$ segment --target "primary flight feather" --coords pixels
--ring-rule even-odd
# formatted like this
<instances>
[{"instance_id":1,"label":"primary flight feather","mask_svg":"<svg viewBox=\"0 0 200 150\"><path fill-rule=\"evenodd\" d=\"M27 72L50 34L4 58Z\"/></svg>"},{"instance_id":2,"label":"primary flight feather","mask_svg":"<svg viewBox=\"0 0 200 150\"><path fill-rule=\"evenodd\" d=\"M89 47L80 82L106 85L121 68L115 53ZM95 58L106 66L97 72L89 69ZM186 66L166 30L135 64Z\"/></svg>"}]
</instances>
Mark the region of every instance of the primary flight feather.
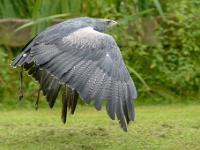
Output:
<instances>
[{"instance_id":1,"label":"primary flight feather","mask_svg":"<svg viewBox=\"0 0 200 150\"><path fill-rule=\"evenodd\" d=\"M94 107L98 110L101 110L102 101L107 99L106 109L108 114L111 119L115 119L115 115L124 131L127 131L126 122L133 121L134 119L134 107L132 101L132 99L137 97L136 88L122 60L122 57L119 49L113 37L102 32L113 26L117 25L117 22L107 19L98 19L85 17L68 20L55 25L48 28L36 36L23 48L18 56L14 58L11 65L14 67L21 66L23 70L27 70L29 75L32 75L40 84L36 106L37 107L40 89L46 97L50 107L53 107L59 91L62 86L65 89L62 95L62 101L63 105L62 110L62 119L65 124L66 120L67 112L71 108L71 114L73 114L75 110L78 98L78 94L88 105L93 99L94 103ZM21 72L21 81L22 79L22 70Z\"/></svg>"}]
</instances>

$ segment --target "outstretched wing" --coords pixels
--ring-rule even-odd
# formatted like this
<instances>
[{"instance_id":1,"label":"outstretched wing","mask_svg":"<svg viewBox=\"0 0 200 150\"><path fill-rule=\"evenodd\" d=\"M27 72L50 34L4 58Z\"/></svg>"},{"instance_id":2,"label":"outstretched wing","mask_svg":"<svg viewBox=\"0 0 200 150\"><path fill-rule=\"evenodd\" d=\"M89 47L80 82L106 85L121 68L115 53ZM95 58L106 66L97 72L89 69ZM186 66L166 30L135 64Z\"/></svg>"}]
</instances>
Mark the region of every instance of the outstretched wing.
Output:
<instances>
[{"instance_id":1,"label":"outstretched wing","mask_svg":"<svg viewBox=\"0 0 200 150\"><path fill-rule=\"evenodd\" d=\"M58 39L58 35L54 40L49 38L51 42L47 41L44 36L40 35L27 46L31 45L30 49L26 49L13 61L12 65L15 66L33 62L41 69L46 70L58 80L60 84L68 84L72 89L76 89L82 99L88 104L94 99L94 105L97 110L101 110L102 101L107 99L106 110L111 119L115 119L115 115L116 115L122 127L125 131L127 130L124 115L125 115L127 122L134 120L134 110L132 102L132 98L137 98L136 90L133 82L122 60L122 57L119 49L112 36L98 32L89 27L85 27L65 35L61 32L56 34L61 35Z\"/></svg>"}]
</instances>

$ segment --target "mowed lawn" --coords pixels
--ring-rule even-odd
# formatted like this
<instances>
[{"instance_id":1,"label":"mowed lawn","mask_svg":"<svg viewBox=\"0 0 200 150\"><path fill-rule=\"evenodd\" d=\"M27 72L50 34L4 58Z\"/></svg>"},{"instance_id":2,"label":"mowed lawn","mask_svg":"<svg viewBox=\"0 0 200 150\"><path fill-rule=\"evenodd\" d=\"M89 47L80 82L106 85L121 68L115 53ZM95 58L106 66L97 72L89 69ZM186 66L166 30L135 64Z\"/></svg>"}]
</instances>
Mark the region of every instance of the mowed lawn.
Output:
<instances>
[{"instance_id":1,"label":"mowed lawn","mask_svg":"<svg viewBox=\"0 0 200 150\"><path fill-rule=\"evenodd\" d=\"M16 150L25 149L32 150L64 150L68 149L77 150L81 149L96 150L148 150L146 149L155 150L182 150L186 149L191 150L200 149L200 105L191 105L176 104L172 105L137 106L135 106L136 116L135 121L128 125L128 132L126 133L121 130L118 121L112 121L107 115L104 106L101 111L96 111L92 106L78 106L74 115L69 115L67 119L67 123L63 124L60 119L61 108L57 106L56 108L50 109L48 107L44 108L40 108L36 112L33 107L28 109L6 110L0 112L0 150L10 150L8 149Z\"/></svg>"}]
</instances>

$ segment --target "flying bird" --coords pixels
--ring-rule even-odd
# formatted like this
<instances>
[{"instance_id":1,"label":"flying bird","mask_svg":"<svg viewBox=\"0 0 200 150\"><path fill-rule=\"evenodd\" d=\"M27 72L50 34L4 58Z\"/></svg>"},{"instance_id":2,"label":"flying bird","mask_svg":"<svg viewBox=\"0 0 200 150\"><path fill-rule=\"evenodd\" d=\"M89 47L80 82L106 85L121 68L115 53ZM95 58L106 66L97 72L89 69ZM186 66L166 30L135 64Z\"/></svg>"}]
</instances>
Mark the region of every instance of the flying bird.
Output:
<instances>
[{"instance_id":1,"label":"flying bird","mask_svg":"<svg viewBox=\"0 0 200 150\"><path fill-rule=\"evenodd\" d=\"M64 88L62 95L62 108L61 119L65 124L68 110L72 114L74 113L79 95L82 100L87 104L94 100L94 106L97 110L101 109L103 100L107 100L106 107L107 113L112 120L113 120L117 117L121 126L124 131L127 131L127 125L130 121L134 121L134 106L132 100L136 98L137 94L135 86L122 59L122 56L119 48L111 35L103 33L106 30L114 26L118 25L117 22L109 19L92 18L86 17L81 17L68 20L52 26L37 35L22 49L20 54L14 58L11 64L14 67L21 66L21 70L20 101L23 96L22 88L23 70L26 70L39 84L38 96L36 102L36 109L38 108L38 104L40 92L41 90L45 96L50 108L53 108L57 96L61 88Z\"/></svg>"}]
</instances>

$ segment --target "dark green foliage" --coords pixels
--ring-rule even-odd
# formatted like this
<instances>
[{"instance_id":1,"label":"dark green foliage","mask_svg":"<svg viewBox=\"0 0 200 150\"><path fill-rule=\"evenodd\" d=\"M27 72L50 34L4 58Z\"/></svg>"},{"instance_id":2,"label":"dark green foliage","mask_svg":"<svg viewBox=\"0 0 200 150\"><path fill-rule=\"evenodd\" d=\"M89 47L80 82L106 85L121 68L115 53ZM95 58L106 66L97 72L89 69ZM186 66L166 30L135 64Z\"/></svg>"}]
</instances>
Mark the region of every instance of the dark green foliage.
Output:
<instances>
[{"instance_id":1,"label":"dark green foliage","mask_svg":"<svg viewBox=\"0 0 200 150\"><path fill-rule=\"evenodd\" d=\"M170 17L162 23L158 25L157 33L160 38L161 43L152 49L151 47L149 52L148 50L148 54L152 61L150 67L154 75L147 77L149 81L148 83L157 86L163 87L174 94L184 97L187 96L193 96L193 92L194 93L198 94L200 85L199 79L200 75L200 45L199 41L200 37L200 27L199 12L200 2L195 1L187 3L188 2L184 1L177 4L173 5L173 14L172 12L172 8L168 7L167 13Z\"/></svg>"},{"instance_id":2,"label":"dark green foliage","mask_svg":"<svg viewBox=\"0 0 200 150\"><path fill-rule=\"evenodd\" d=\"M0 69L1 67L0 76L0 104L3 103L14 104L18 103L18 98L20 83L20 68L14 69L10 67L11 59L14 56L10 53L10 49L6 49L8 51L6 51L5 52L5 48L0 47ZM28 76L24 75L24 82L23 86L25 90L24 91L24 95L26 95L26 100L35 100L38 87L34 80L31 80L31 77L26 77Z\"/></svg>"},{"instance_id":3,"label":"dark green foliage","mask_svg":"<svg viewBox=\"0 0 200 150\"><path fill-rule=\"evenodd\" d=\"M155 102L159 102L170 103L180 101L185 101L185 99L198 100L200 83L200 41L200 3L198 0L188 1L184 0L175 2L170 0L163 1L153 0L144 0L138 1L124 0L123 2L118 0L102 1L94 1L88 0L80 1L62 0L58 1L38 0L29 0L12 2L8 0L0 0L0 18L32 18L34 21L32 30L34 35L49 26L51 19L60 18L60 14L65 14L66 19L79 16L86 16L104 18L109 18L119 22L121 27L106 31L115 38L122 52L124 61L132 76L138 90L139 100L144 101L149 98ZM16 56L16 50L2 47L0 50L0 99L0 103L4 100L9 102L10 96L17 98L19 83L19 75L20 69L13 69L8 66L11 61L14 54ZM26 89L24 94L27 99L35 100L38 84L25 75L25 81L24 85ZM42 20L37 22L39 18L49 18ZM153 30L153 34L149 34L148 30Z\"/></svg>"}]
</instances>

